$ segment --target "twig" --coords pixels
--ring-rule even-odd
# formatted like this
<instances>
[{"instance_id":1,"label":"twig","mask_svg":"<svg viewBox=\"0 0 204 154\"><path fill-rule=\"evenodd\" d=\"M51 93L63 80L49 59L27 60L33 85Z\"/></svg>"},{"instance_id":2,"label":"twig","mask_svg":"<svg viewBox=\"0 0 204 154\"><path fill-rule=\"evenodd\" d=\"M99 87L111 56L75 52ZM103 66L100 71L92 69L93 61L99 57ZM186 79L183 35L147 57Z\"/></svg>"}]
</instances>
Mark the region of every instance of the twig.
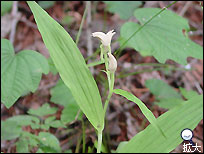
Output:
<instances>
[{"instance_id":1,"label":"twig","mask_svg":"<svg viewBox=\"0 0 204 154\"><path fill-rule=\"evenodd\" d=\"M13 45L14 42L16 29L16 26L20 16L19 17L18 10L18 1L14 1L13 4L11 15L13 19L11 25L11 30L10 34L9 39Z\"/></svg>"},{"instance_id":2,"label":"twig","mask_svg":"<svg viewBox=\"0 0 204 154\"><path fill-rule=\"evenodd\" d=\"M183 16L191 5L192 3L192 1L187 1L182 9L179 14L181 16Z\"/></svg>"},{"instance_id":3,"label":"twig","mask_svg":"<svg viewBox=\"0 0 204 154\"><path fill-rule=\"evenodd\" d=\"M81 22L79 30L77 34L76 41L77 46L79 41L79 40L81 33L84 22L84 21L86 17L87 11L87 6L89 5L86 5L85 9Z\"/></svg>"},{"instance_id":4,"label":"twig","mask_svg":"<svg viewBox=\"0 0 204 154\"><path fill-rule=\"evenodd\" d=\"M25 23L26 25L35 29L37 29L37 25L31 22L24 17L26 16L23 16L18 20Z\"/></svg>"},{"instance_id":5,"label":"twig","mask_svg":"<svg viewBox=\"0 0 204 154\"><path fill-rule=\"evenodd\" d=\"M93 47L91 37L91 2L89 1L86 2L87 14L87 56L91 56L93 53ZM91 66L90 70L92 73L93 75L94 71L93 66L92 68ZM88 60L88 63L90 63L90 60Z\"/></svg>"}]
</instances>

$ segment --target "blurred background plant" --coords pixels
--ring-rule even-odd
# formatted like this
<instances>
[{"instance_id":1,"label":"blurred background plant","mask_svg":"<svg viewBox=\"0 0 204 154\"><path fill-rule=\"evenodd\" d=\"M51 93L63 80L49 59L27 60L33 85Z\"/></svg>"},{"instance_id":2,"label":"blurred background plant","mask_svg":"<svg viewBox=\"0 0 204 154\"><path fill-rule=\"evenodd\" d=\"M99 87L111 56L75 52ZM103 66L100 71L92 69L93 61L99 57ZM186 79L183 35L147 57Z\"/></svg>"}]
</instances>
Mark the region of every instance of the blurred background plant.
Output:
<instances>
[{"instance_id":1,"label":"blurred background plant","mask_svg":"<svg viewBox=\"0 0 204 154\"><path fill-rule=\"evenodd\" d=\"M155 8L162 8L167 6L172 2L166 1L141 1L133 2L93 1L88 6L88 2L76 1L39 1L38 4L43 8L58 22L66 29L74 40L78 40L78 46L88 64L100 59L99 50L99 41L91 38L91 33L97 31L107 32L114 29L117 34L113 37L112 50L117 57L118 67L116 74L115 87L130 91L136 96L143 101L152 112L157 117L169 110L181 102L199 94L203 94L203 62L202 58L203 34L203 17L202 2L184 1L180 1L176 3L155 18L149 25L160 26L160 28L144 27L145 31L137 34L122 47L123 44L135 30L150 19L158 10ZM40 34L34 21L34 17L25 1L1 1L1 38L5 38L1 44L10 52L12 56L8 56L3 53L1 48L1 69L8 73L17 71L18 76L13 85L10 81L11 79L2 74L3 81L8 81L0 85L4 88L9 85L18 91L13 93L14 98L10 99L11 94L9 90L2 93L1 106L1 151L6 153L15 152L63 152L67 153L76 152L94 152L97 145L95 131L80 110L69 90L60 78L58 72L55 67L43 42ZM148 126L149 122L145 118L138 106L117 95L112 95L106 117L106 126L103 139L102 152L114 152L118 146L120 142L129 140L139 132ZM104 69L104 65L99 65L90 68L97 82L102 97L103 103L106 98L108 87L106 77L100 70ZM11 61L15 52L17 57L26 57L22 50L32 50L31 54L39 57L38 53L44 56L40 61L35 61L34 56L30 58L27 63L23 63L21 58L16 58L21 65L15 68L14 62L9 68L6 64L7 61ZM203 146L203 121L201 120L195 129L193 141ZM28 66L27 72L31 71L30 76L24 75L19 71L22 66ZM181 152L184 150L181 143L173 152ZM4 102L9 99L10 105ZM45 63L41 66L36 63ZM33 85L28 83L34 81ZM29 60L33 62L31 66ZM173 31L176 29L181 31Z\"/></svg>"}]
</instances>

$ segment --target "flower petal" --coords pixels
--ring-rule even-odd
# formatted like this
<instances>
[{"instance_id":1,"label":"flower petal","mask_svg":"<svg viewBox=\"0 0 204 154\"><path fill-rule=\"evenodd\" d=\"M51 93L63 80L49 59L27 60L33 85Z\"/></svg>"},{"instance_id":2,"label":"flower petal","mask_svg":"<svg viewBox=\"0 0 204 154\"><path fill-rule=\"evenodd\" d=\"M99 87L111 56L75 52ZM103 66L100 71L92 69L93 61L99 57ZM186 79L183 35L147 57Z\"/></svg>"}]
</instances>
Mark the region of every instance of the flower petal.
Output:
<instances>
[{"instance_id":1,"label":"flower petal","mask_svg":"<svg viewBox=\"0 0 204 154\"><path fill-rule=\"evenodd\" d=\"M110 31L106 34L102 32L96 32L92 33L92 36L95 37L99 38L104 46L107 47L110 45L112 37L115 33L116 32L112 32L115 30L112 30Z\"/></svg>"}]
</instances>

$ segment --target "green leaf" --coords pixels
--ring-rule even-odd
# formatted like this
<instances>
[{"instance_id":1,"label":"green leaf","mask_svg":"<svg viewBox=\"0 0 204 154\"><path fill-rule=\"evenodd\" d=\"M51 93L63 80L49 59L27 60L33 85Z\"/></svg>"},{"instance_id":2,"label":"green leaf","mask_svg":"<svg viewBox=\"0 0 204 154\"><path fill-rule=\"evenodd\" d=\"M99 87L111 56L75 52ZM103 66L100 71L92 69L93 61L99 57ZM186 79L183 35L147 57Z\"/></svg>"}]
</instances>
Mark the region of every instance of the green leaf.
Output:
<instances>
[{"instance_id":1,"label":"green leaf","mask_svg":"<svg viewBox=\"0 0 204 154\"><path fill-rule=\"evenodd\" d=\"M13 121L9 121L8 120L4 121L1 121L1 140L11 140L16 138L19 137L22 131L21 126L19 126L17 122Z\"/></svg>"},{"instance_id":2,"label":"green leaf","mask_svg":"<svg viewBox=\"0 0 204 154\"><path fill-rule=\"evenodd\" d=\"M55 2L56 1L38 1L38 3L43 9L47 9L53 6Z\"/></svg>"},{"instance_id":3,"label":"green leaf","mask_svg":"<svg viewBox=\"0 0 204 154\"><path fill-rule=\"evenodd\" d=\"M28 115L17 115L12 117L11 117L6 120L8 121L12 121L16 122L19 126L24 126L31 125L33 123L39 124L40 122L40 120L36 117Z\"/></svg>"},{"instance_id":4,"label":"green leaf","mask_svg":"<svg viewBox=\"0 0 204 154\"><path fill-rule=\"evenodd\" d=\"M202 95L191 98L187 101L182 101L184 102L180 105L168 111L157 118L156 122L162 129L167 137L167 139L163 138L159 133L160 132L155 131L154 126L151 124L144 129L144 130L140 132L136 135L126 144L120 149L117 150L118 153L168 153L175 149L183 140L181 139L180 134L183 129L188 128L192 130L196 127L203 117L203 97Z\"/></svg>"},{"instance_id":5,"label":"green leaf","mask_svg":"<svg viewBox=\"0 0 204 154\"><path fill-rule=\"evenodd\" d=\"M56 75L58 72L51 58L48 58L48 61L47 59L49 66L50 73L51 71L53 75Z\"/></svg>"},{"instance_id":6,"label":"green leaf","mask_svg":"<svg viewBox=\"0 0 204 154\"><path fill-rule=\"evenodd\" d=\"M187 31L189 28L188 21L182 17L173 12L169 10L166 10L160 14L156 17L149 23L143 27L143 29L138 32L133 38L128 41L127 46L131 47L140 52L143 56L152 55L161 63L165 63L166 60L169 59L173 60L178 63L182 64L186 64L186 58L190 56L195 58L202 59L203 55L203 50L201 46L191 41L188 37L184 35L182 31L183 29ZM154 8L140 8L135 10L134 15L140 22L139 24L132 22L127 22L122 26L120 31L121 33L121 37L126 41L131 35L154 15L162 9Z\"/></svg>"},{"instance_id":7,"label":"green leaf","mask_svg":"<svg viewBox=\"0 0 204 154\"><path fill-rule=\"evenodd\" d=\"M50 116L52 117L47 117L49 118L45 119L45 124L55 128L57 128L61 127L66 128L66 126L59 120L54 120L57 118L54 116Z\"/></svg>"},{"instance_id":8,"label":"green leaf","mask_svg":"<svg viewBox=\"0 0 204 154\"><path fill-rule=\"evenodd\" d=\"M141 1L104 1L104 3L106 3L108 11L114 13L119 14L120 18L123 19L129 19L132 15L133 17L133 14L134 10L138 8L142 3Z\"/></svg>"},{"instance_id":9,"label":"green leaf","mask_svg":"<svg viewBox=\"0 0 204 154\"><path fill-rule=\"evenodd\" d=\"M170 86L168 84L161 80L155 79L150 79L145 81L145 85L150 91L150 92L156 96L156 100L155 104L163 108L167 109L171 109L177 105L179 105L183 100L180 94L176 91Z\"/></svg>"},{"instance_id":10,"label":"green leaf","mask_svg":"<svg viewBox=\"0 0 204 154\"><path fill-rule=\"evenodd\" d=\"M40 127L42 129L49 130L50 126L49 124L41 124Z\"/></svg>"},{"instance_id":11,"label":"green leaf","mask_svg":"<svg viewBox=\"0 0 204 154\"><path fill-rule=\"evenodd\" d=\"M124 146L125 145L129 142L127 141L123 141L121 142L120 142L117 148L117 151L115 153L118 151L120 151Z\"/></svg>"},{"instance_id":12,"label":"green leaf","mask_svg":"<svg viewBox=\"0 0 204 154\"><path fill-rule=\"evenodd\" d=\"M167 109L171 109L178 105L180 105L183 101L183 99L173 98L163 98L158 100L159 102L156 101L156 102L153 103L157 105L160 107Z\"/></svg>"},{"instance_id":13,"label":"green leaf","mask_svg":"<svg viewBox=\"0 0 204 154\"><path fill-rule=\"evenodd\" d=\"M164 98L181 98L180 94L171 87L168 84L161 80L157 79L150 79L145 81L145 85L150 91L152 93L159 99Z\"/></svg>"},{"instance_id":14,"label":"green leaf","mask_svg":"<svg viewBox=\"0 0 204 154\"><path fill-rule=\"evenodd\" d=\"M38 137L41 142L44 146L48 147L56 151L57 152L61 152L61 150L59 142L57 138L53 135L49 133L45 132L40 132ZM45 151L44 149L43 151ZM41 148L42 150L42 147Z\"/></svg>"},{"instance_id":15,"label":"green leaf","mask_svg":"<svg viewBox=\"0 0 204 154\"><path fill-rule=\"evenodd\" d=\"M16 143L16 149L17 153L29 153L28 143L27 139L23 138L20 138Z\"/></svg>"},{"instance_id":16,"label":"green leaf","mask_svg":"<svg viewBox=\"0 0 204 154\"><path fill-rule=\"evenodd\" d=\"M51 101L57 104L59 104L65 106L69 104L77 104L73 97L71 92L69 88L65 85L63 81L61 79L59 80L58 81L55 87L52 88L50 92L51 92Z\"/></svg>"},{"instance_id":17,"label":"green leaf","mask_svg":"<svg viewBox=\"0 0 204 154\"><path fill-rule=\"evenodd\" d=\"M35 135L25 131L22 132L22 137L27 139L27 141L30 147L31 150L33 146L34 147L38 146L39 142L38 136Z\"/></svg>"},{"instance_id":18,"label":"green leaf","mask_svg":"<svg viewBox=\"0 0 204 154\"><path fill-rule=\"evenodd\" d=\"M10 11L12 7L13 3L13 1L1 1L1 16Z\"/></svg>"},{"instance_id":19,"label":"green leaf","mask_svg":"<svg viewBox=\"0 0 204 154\"><path fill-rule=\"evenodd\" d=\"M48 124L55 120L57 118L55 116L51 116L45 119L45 124Z\"/></svg>"},{"instance_id":20,"label":"green leaf","mask_svg":"<svg viewBox=\"0 0 204 154\"><path fill-rule=\"evenodd\" d=\"M57 108L55 107L49 107L51 106L47 103L44 104L40 107L37 109L29 109L28 113L34 115L42 117L43 116L53 114L57 112Z\"/></svg>"},{"instance_id":21,"label":"green leaf","mask_svg":"<svg viewBox=\"0 0 204 154\"><path fill-rule=\"evenodd\" d=\"M41 79L42 73L43 73L47 74L49 70L47 61L45 57L44 57L39 53L31 50L27 50L21 51L17 54L15 55L13 47L9 40L3 39L1 39L1 84L1 96L2 96L1 100L4 105L8 108L10 108L20 96L26 92L30 91L34 92L36 90Z\"/></svg>"},{"instance_id":22,"label":"green leaf","mask_svg":"<svg viewBox=\"0 0 204 154\"><path fill-rule=\"evenodd\" d=\"M63 123L67 123L71 122L76 119L75 118L79 110L79 108L76 102L73 97L71 92L68 87L64 84L62 80L60 79L57 83L55 87L51 89L51 101L57 104L63 105L65 107L62 112L61 116L61 120ZM80 114L78 119L80 119L82 116L82 114Z\"/></svg>"},{"instance_id":23,"label":"green leaf","mask_svg":"<svg viewBox=\"0 0 204 154\"><path fill-rule=\"evenodd\" d=\"M192 90L188 91L185 89L181 87L179 87L180 90L182 95L187 99L190 99L195 96L198 96L198 93L197 92Z\"/></svg>"},{"instance_id":24,"label":"green leaf","mask_svg":"<svg viewBox=\"0 0 204 154\"><path fill-rule=\"evenodd\" d=\"M72 153L72 151L73 150L69 149L65 151L63 152L65 153Z\"/></svg>"},{"instance_id":25,"label":"green leaf","mask_svg":"<svg viewBox=\"0 0 204 154\"><path fill-rule=\"evenodd\" d=\"M50 125L50 127L56 128L63 127L61 128L66 128L66 126L59 120L54 120L56 121L52 121L49 125Z\"/></svg>"},{"instance_id":26,"label":"green leaf","mask_svg":"<svg viewBox=\"0 0 204 154\"><path fill-rule=\"evenodd\" d=\"M144 103L135 96L129 92L125 91L121 89L114 89L114 91L113 92L117 94L121 95L127 99L137 104L139 107L141 111L148 120L156 129L157 130L165 137L165 135L160 127L156 122L156 119L152 112L146 107Z\"/></svg>"},{"instance_id":27,"label":"green leaf","mask_svg":"<svg viewBox=\"0 0 204 154\"><path fill-rule=\"evenodd\" d=\"M79 110L79 108L77 104L68 104L64 109L62 112L61 116L61 120L64 124L74 121L77 114ZM79 119L81 119L82 115L82 113L81 113L78 118Z\"/></svg>"},{"instance_id":28,"label":"green leaf","mask_svg":"<svg viewBox=\"0 0 204 154\"><path fill-rule=\"evenodd\" d=\"M74 42L70 36L61 25L52 18L38 5L34 2L28 1L28 4L32 11L36 22L45 44L49 51L51 57L61 77L65 84L70 90L74 98L83 112L91 123L97 130L101 130L104 128L103 109L100 95L95 81L90 71L86 65L85 61L82 55Z\"/></svg>"}]
</instances>

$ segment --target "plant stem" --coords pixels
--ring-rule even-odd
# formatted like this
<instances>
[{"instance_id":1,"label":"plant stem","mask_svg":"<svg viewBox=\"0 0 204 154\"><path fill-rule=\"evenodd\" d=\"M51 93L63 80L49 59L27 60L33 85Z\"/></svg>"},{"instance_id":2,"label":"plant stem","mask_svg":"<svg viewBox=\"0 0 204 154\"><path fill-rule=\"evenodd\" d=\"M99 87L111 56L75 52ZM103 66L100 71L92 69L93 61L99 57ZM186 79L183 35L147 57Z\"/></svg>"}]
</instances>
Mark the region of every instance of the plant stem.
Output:
<instances>
[{"instance_id":1,"label":"plant stem","mask_svg":"<svg viewBox=\"0 0 204 154\"><path fill-rule=\"evenodd\" d=\"M82 21L81 21L79 30L77 34L76 41L76 45L78 45L79 40L81 33L84 22L87 12L87 5L86 5L84 13L82 19Z\"/></svg>"},{"instance_id":2,"label":"plant stem","mask_svg":"<svg viewBox=\"0 0 204 154\"><path fill-rule=\"evenodd\" d=\"M105 102L104 109L104 117L105 115L107 110L108 104L112 95L113 91L114 84L115 74L114 73L110 73L110 80L109 89L109 93L107 98Z\"/></svg>"},{"instance_id":3,"label":"plant stem","mask_svg":"<svg viewBox=\"0 0 204 154\"><path fill-rule=\"evenodd\" d=\"M103 61L101 60L99 61L98 61L87 64L87 67L91 67L102 64L104 63L104 59Z\"/></svg>"},{"instance_id":4,"label":"plant stem","mask_svg":"<svg viewBox=\"0 0 204 154\"><path fill-rule=\"evenodd\" d=\"M98 142L97 149L97 153L100 153L101 151L102 137L102 131L98 131Z\"/></svg>"},{"instance_id":5,"label":"plant stem","mask_svg":"<svg viewBox=\"0 0 204 154\"><path fill-rule=\"evenodd\" d=\"M86 136L85 131L85 124L83 118L82 120L82 128L83 132L82 137L82 145L83 143L82 153L85 153L85 148L86 144L85 141L86 143L85 138L85 134Z\"/></svg>"},{"instance_id":6,"label":"plant stem","mask_svg":"<svg viewBox=\"0 0 204 154\"><path fill-rule=\"evenodd\" d=\"M177 71L175 70L186 71L190 71L190 70L183 68L169 67L160 67L158 68L144 69L140 71L133 72L129 73L125 72L121 72L117 77L118 78L123 78L131 75L135 75L146 72L158 71L161 70L161 71L167 69L169 70L173 70Z\"/></svg>"},{"instance_id":7,"label":"plant stem","mask_svg":"<svg viewBox=\"0 0 204 154\"><path fill-rule=\"evenodd\" d=\"M152 17L145 23L132 34L120 47L116 52L115 50L115 55L117 55L117 57L121 54L122 50L121 49L126 45L128 41L134 37L134 35L136 35L139 31L143 29L144 27L145 26L157 16L163 12L163 11L171 6L177 2L178 1L174 1L174 2L170 4L166 7L165 7L157 13Z\"/></svg>"},{"instance_id":8,"label":"plant stem","mask_svg":"<svg viewBox=\"0 0 204 154\"><path fill-rule=\"evenodd\" d=\"M79 137L78 141L76 146L75 153L79 153L80 144L82 139L82 137Z\"/></svg>"}]
</instances>

